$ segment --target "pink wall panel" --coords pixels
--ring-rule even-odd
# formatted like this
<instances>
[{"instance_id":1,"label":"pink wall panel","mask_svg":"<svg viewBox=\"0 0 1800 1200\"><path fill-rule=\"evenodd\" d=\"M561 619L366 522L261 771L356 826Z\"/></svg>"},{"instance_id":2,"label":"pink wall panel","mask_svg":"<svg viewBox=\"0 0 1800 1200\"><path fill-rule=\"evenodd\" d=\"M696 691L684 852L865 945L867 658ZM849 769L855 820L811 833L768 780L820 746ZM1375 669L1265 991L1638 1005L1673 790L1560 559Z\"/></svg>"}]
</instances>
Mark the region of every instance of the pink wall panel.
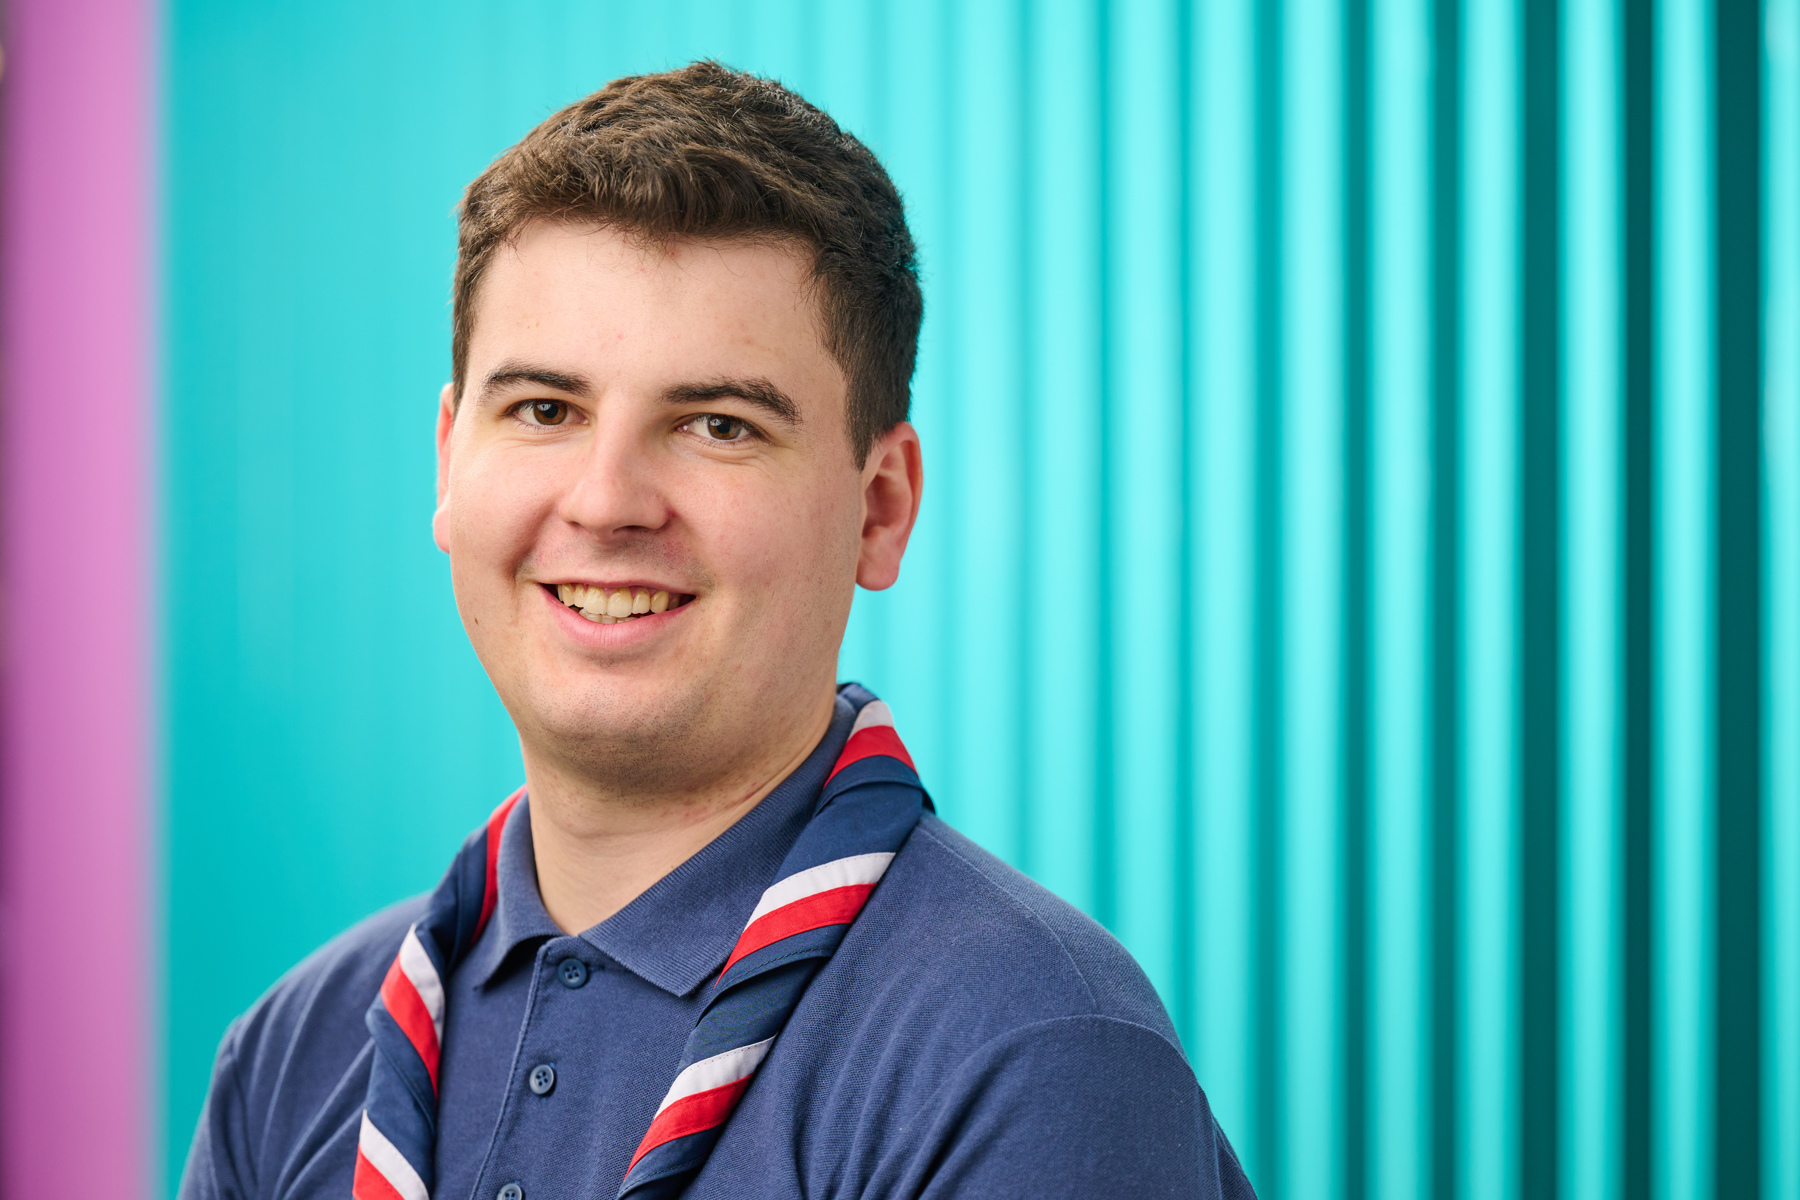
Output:
<instances>
[{"instance_id":1,"label":"pink wall panel","mask_svg":"<svg viewBox=\"0 0 1800 1200\"><path fill-rule=\"evenodd\" d=\"M156 589L152 552L152 283L155 12L150 0L12 0L6 5L0 221L0 599L4 660L0 745L0 1172L0 1196L97 1200L145 1196L149 1180L150 1038L156 975L148 865L151 831L150 650Z\"/></svg>"}]
</instances>

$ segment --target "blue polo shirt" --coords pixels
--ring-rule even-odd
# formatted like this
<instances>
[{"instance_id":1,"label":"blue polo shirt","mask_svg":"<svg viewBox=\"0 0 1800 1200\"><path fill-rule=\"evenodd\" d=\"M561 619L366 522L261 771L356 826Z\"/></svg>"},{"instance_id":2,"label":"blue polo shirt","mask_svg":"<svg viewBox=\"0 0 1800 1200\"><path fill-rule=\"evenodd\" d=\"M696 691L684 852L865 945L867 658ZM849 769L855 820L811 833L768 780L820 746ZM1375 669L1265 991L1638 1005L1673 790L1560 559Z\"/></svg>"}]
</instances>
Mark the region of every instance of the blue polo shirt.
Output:
<instances>
[{"instance_id":1,"label":"blue polo shirt","mask_svg":"<svg viewBox=\"0 0 1800 1200\"><path fill-rule=\"evenodd\" d=\"M1171 1197L1239 1200L1253 1194L1199 1087L1151 985L1123 948L1099 926L926 813L833 956L813 980L686 1195L691 1200L821 1197ZM481 941L450 976L441 1067L435 1200L492 1200L513 1184L526 1199L611 1198L674 1073L704 992L808 817L849 731L853 712L842 698L829 732L805 763L741 820L611 918L573 937L556 928L540 902L526 804L515 806L501 841L498 908ZM425 910L422 897L374 915L294 968L226 1032L180 1190L181 1200L347 1200L372 1049L363 1017L406 930Z\"/></svg>"}]
</instances>

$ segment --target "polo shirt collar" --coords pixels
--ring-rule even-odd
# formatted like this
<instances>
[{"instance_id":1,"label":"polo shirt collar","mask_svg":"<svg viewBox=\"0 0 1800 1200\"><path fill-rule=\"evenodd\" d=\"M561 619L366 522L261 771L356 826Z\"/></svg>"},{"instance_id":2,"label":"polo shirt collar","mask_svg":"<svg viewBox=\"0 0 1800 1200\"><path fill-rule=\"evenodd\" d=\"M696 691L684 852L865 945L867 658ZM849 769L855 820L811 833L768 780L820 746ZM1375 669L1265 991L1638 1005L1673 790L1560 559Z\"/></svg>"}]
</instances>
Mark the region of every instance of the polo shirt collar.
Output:
<instances>
[{"instance_id":1,"label":"polo shirt collar","mask_svg":"<svg viewBox=\"0 0 1800 1200\"><path fill-rule=\"evenodd\" d=\"M465 971L476 986L486 986L509 961L519 946L561 936L562 932L544 909L537 886L533 843L526 800L514 805L503 826L499 851L496 861L497 904L488 926L458 972Z\"/></svg>"},{"instance_id":2,"label":"polo shirt collar","mask_svg":"<svg viewBox=\"0 0 1800 1200\"><path fill-rule=\"evenodd\" d=\"M804 762L741 819L611 917L580 934L583 940L644 980L673 995L684 996L695 990L724 962L753 909L812 814L831 767L847 740L855 715L850 703L840 695L827 733ZM492 980L522 942L563 935L544 909L538 888L526 803L516 805L504 827L497 865L498 901L490 929L471 953L467 964L479 986Z\"/></svg>"}]
</instances>

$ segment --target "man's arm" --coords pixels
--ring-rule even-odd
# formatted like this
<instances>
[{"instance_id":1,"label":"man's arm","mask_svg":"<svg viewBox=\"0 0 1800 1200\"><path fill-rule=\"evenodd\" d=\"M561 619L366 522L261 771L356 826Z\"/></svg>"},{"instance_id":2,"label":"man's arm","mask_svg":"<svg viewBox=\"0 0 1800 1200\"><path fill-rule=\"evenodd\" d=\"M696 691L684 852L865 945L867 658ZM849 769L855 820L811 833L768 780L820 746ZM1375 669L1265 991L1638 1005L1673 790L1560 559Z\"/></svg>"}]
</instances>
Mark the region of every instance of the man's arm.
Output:
<instances>
[{"instance_id":1,"label":"man's arm","mask_svg":"<svg viewBox=\"0 0 1800 1200\"><path fill-rule=\"evenodd\" d=\"M1155 1030L1100 1014L1042 1021L1011 1032L981 1048L936 1094L923 1111L915 1139L874 1194L918 1196L923 1200L1037 1200L1054 1197L1208 1200L1253 1200L1253 1192L1181 1052Z\"/></svg>"}]
</instances>

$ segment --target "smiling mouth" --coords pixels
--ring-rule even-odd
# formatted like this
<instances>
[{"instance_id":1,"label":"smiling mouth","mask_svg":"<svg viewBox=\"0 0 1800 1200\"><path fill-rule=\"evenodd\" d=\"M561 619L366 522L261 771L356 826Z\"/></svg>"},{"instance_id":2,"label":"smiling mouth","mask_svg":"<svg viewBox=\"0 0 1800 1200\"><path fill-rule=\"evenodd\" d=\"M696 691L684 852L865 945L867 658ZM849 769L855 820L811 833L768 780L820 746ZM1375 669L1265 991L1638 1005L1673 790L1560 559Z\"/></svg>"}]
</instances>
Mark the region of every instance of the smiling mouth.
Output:
<instances>
[{"instance_id":1,"label":"smiling mouth","mask_svg":"<svg viewBox=\"0 0 1800 1200\"><path fill-rule=\"evenodd\" d=\"M614 589L576 584L557 584L554 589L560 601L591 622L610 624L633 620L637 617L657 614L689 604L695 596L659 590L625 587Z\"/></svg>"}]
</instances>

